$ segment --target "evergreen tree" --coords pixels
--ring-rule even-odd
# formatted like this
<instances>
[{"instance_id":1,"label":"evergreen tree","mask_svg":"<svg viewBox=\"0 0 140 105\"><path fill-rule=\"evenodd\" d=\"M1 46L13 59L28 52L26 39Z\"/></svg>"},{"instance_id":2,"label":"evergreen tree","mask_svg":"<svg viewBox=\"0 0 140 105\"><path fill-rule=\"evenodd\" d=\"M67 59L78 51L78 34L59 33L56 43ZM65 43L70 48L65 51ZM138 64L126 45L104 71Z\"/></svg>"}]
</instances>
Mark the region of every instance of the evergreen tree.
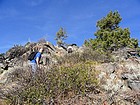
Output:
<instances>
[{"instance_id":1,"label":"evergreen tree","mask_svg":"<svg viewBox=\"0 0 140 105\"><path fill-rule=\"evenodd\" d=\"M129 46L127 47L137 48L138 46L138 40L134 39L131 39L130 36L130 32L128 28L122 29L119 25L120 21L121 23L122 18L121 18L119 13L117 11L113 12L111 10L108 15L97 22L97 25L96 25L98 29L95 33L96 38L94 39L89 39L89 41L85 41L85 45L90 46L94 49L102 49L104 51L109 50L113 50L114 48L117 49L119 48Z\"/></svg>"},{"instance_id":2,"label":"evergreen tree","mask_svg":"<svg viewBox=\"0 0 140 105\"><path fill-rule=\"evenodd\" d=\"M64 39L65 40L67 38L66 31L61 27L57 33L56 32L56 36L55 40L57 41L57 45L60 46L65 45Z\"/></svg>"}]
</instances>

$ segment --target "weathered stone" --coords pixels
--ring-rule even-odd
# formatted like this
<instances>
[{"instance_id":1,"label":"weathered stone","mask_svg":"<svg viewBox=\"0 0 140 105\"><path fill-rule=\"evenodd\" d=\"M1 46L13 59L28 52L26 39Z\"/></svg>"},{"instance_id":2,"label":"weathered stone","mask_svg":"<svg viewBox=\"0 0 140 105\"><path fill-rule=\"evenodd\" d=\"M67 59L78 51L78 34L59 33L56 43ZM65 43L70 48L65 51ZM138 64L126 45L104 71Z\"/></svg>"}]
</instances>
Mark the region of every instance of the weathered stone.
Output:
<instances>
[{"instance_id":1,"label":"weathered stone","mask_svg":"<svg viewBox=\"0 0 140 105\"><path fill-rule=\"evenodd\" d=\"M128 81L128 87L135 91L139 92L140 90L140 80L138 81L139 80L134 80L132 81Z\"/></svg>"},{"instance_id":2,"label":"weathered stone","mask_svg":"<svg viewBox=\"0 0 140 105\"><path fill-rule=\"evenodd\" d=\"M127 91L133 92L134 91L137 93L140 89L140 58L135 57L131 57L131 55L129 54L127 49L121 49L112 53L115 63L104 63L97 65L93 65L95 66L95 70L100 73L98 76L100 82L100 86L103 90L107 90L105 91L103 91L104 96L108 102L108 103L112 104L111 103L115 102L112 98L116 99L116 101L118 101L123 104L127 104L129 105L131 102L126 101L124 96ZM0 67L5 68L5 65L7 61L8 63L8 67L10 67L8 70L0 69L0 71L3 70L1 71L4 73L0 74L0 83L6 83L9 78L8 75L14 71L15 71L17 67L24 67L28 66L28 63L27 58L31 51L38 46L38 44L38 43L34 43L33 44L29 43L25 46L16 46L12 48L7 52L5 57L1 59L3 59L0 64ZM54 46L54 45L49 42L42 42L44 43L40 43L43 47L44 45L44 51L42 55L42 59L41 60L44 67L45 68L49 67L51 65L56 64L59 62L56 60L60 58L58 57L62 57L67 54L68 54L66 49L63 47ZM76 46L72 46L74 52L78 52L79 55L88 50L86 49L90 50L90 49L84 46L80 47L80 48ZM103 96L99 96L98 99L104 99ZM95 103L97 101L96 99ZM10 68L13 67L15 68ZM94 97L89 97L92 98Z\"/></svg>"},{"instance_id":3,"label":"weathered stone","mask_svg":"<svg viewBox=\"0 0 140 105\"><path fill-rule=\"evenodd\" d=\"M8 78L9 73L13 73L11 72L15 71L15 68L11 68L8 70L3 72L0 76L0 83L6 83L6 82Z\"/></svg>"}]
</instances>

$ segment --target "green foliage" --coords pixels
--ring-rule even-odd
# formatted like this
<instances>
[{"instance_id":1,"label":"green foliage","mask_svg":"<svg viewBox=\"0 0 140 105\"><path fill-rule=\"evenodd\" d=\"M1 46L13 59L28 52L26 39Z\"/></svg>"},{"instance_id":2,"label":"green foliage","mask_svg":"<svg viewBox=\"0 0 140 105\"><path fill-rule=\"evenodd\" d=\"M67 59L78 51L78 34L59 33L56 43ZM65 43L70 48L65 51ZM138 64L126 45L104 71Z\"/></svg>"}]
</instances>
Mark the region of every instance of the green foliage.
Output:
<instances>
[{"instance_id":1,"label":"green foliage","mask_svg":"<svg viewBox=\"0 0 140 105\"><path fill-rule=\"evenodd\" d=\"M89 61L95 62L99 63L108 62L114 61L112 57L111 58L111 54L108 53L110 52L105 51L107 52L101 52L100 50L98 51L99 50L94 50L90 48L87 47L83 52L78 53L78 52L66 55L63 57L57 59L59 60L57 60L59 64L63 65L67 65L69 66L79 63L83 63Z\"/></svg>"},{"instance_id":2,"label":"green foliage","mask_svg":"<svg viewBox=\"0 0 140 105\"><path fill-rule=\"evenodd\" d=\"M117 27L118 29L118 25L122 19L117 11L113 12L111 12L113 11L109 12L109 14L105 17L99 21L98 21L96 26L102 30L111 31L116 29ZM97 34L97 36L101 37L100 36L100 35ZM95 35L96 35L96 34L95 33Z\"/></svg>"},{"instance_id":3,"label":"green foliage","mask_svg":"<svg viewBox=\"0 0 140 105\"><path fill-rule=\"evenodd\" d=\"M140 58L140 47L139 47L135 49L137 50L135 51L139 52L137 54Z\"/></svg>"},{"instance_id":4,"label":"green foliage","mask_svg":"<svg viewBox=\"0 0 140 105\"><path fill-rule=\"evenodd\" d=\"M57 33L56 32L56 36L55 40L57 41L57 45L60 46L65 44L64 41L67 37L66 32L62 27L61 27Z\"/></svg>"},{"instance_id":5,"label":"green foliage","mask_svg":"<svg viewBox=\"0 0 140 105\"><path fill-rule=\"evenodd\" d=\"M31 73L21 70L17 70L19 71L14 73L13 72L12 77L15 77L11 79L14 81L19 81L19 83L21 83L22 88L21 88L17 90L12 94L10 94L10 93L6 96L9 103L10 104L16 104L37 105L48 104L52 104L56 103L53 101L52 103L52 99L56 101L60 99L60 100L64 98L68 98L72 97L73 95L81 94L85 94L86 92L90 92L94 91L95 87L97 87L99 82L98 83L98 78L96 77L98 73L94 68L94 63L90 62L86 62L84 63L80 63L70 67L58 66L60 67L53 67L51 70L44 72L44 69L39 69L37 74L33 77L29 75ZM73 94L72 96L70 96L70 92L74 93ZM94 88L91 90L89 89Z\"/></svg>"},{"instance_id":6,"label":"green foliage","mask_svg":"<svg viewBox=\"0 0 140 105\"><path fill-rule=\"evenodd\" d=\"M0 53L0 57L3 57L5 54L6 53Z\"/></svg>"},{"instance_id":7,"label":"green foliage","mask_svg":"<svg viewBox=\"0 0 140 105\"><path fill-rule=\"evenodd\" d=\"M114 50L119 48L128 46L129 47L137 48L138 46L138 40L132 39L130 37L130 32L128 28L123 29L120 27L119 26L120 21L121 23L122 18L121 18L119 13L117 11L113 12L111 10L107 16L98 21L96 27L97 25L98 30L95 33L96 38L94 39L90 39L87 41L85 41L85 45L88 46L92 47L94 49L100 49L104 51L110 50Z\"/></svg>"},{"instance_id":8,"label":"green foliage","mask_svg":"<svg viewBox=\"0 0 140 105\"><path fill-rule=\"evenodd\" d=\"M129 47L134 48L138 48L138 39L131 38L131 42Z\"/></svg>"}]
</instances>

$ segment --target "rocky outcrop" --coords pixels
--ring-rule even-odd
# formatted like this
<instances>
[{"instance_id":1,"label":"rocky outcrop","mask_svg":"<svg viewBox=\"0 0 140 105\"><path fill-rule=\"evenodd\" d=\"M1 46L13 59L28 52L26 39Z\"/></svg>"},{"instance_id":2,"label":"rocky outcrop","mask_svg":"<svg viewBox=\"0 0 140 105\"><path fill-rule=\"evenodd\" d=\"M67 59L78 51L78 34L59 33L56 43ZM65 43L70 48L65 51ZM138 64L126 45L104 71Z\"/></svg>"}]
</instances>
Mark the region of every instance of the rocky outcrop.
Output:
<instances>
[{"instance_id":1,"label":"rocky outcrop","mask_svg":"<svg viewBox=\"0 0 140 105\"><path fill-rule=\"evenodd\" d=\"M95 94L90 94L87 96L91 98L90 99L97 97L97 100L94 101L96 102L99 99L105 100L104 105L110 105L116 102L122 103L117 105L125 105L123 104L132 105L139 105L140 103L140 58L136 56L136 52L131 49L125 48L124 49L120 49L117 51L112 52L112 57L114 58L114 62L104 63L99 64L95 66L95 70L101 73L98 76L100 82L99 87L100 85L100 90ZM5 84L8 82L9 74L13 72L19 68L23 67L23 68L28 66L28 62L27 58L30 53L34 49L40 44L44 47L44 51L42 55L42 59L41 60L43 67L50 67L50 65L56 64L59 57L63 57L64 55L69 54L67 48L55 46L49 42L45 42L41 43L28 43L24 46L15 46L9 50L4 54L0 56L0 82L1 84ZM68 48L72 48L72 49L71 53L76 52L80 53L80 54L87 50L86 46L79 47L75 45L72 45Z\"/></svg>"},{"instance_id":2,"label":"rocky outcrop","mask_svg":"<svg viewBox=\"0 0 140 105\"><path fill-rule=\"evenodd\" d=\"M30 53L34 50L36 50L37 46L41 46L40 45L44 47L44 49L41 60L41 65L42 63L44 67L45 66L51 65L57 63L57 59L55 58L61 57L68 53L67 50L68 49L61 46L60 47L56 46L55 46L51 43L47 41L46 42L42 41L44 42L35 43L31 43L29 42L23 46L19 45L16 45L10 49L4 54L1 54L0 57L0 74L4 72L4 73L10 71L8 70L17 66L21 67L29 65L28 64L28 59L27 59ZM74 47L73 48L73 52L75 52L77 47L75 44L70 46ZM8 71L5 71L6 70Z\"/></svg>"},{"instance_id":3,"label":"rocky outcrop","mask_svg":"<svg viewBox=\"0 0 140 105\"><path fill-rule=\"evenodd\" d=\"M131 90L138 91L140 92L140 59L132 58L131 58L126 61L128 62L125 62L124 69L125 67L125 71L123 71L122 75L121 75L123 80L127 82L127 85Z\"/></svg>"},{"instance_id":4,"label":"rocky outcrop","mask_svg":"<svg viewBox=\"0 0 140 105\"><path fill-rule=\"evenodd\" d=\"M115 101L119 102L121 100L126 101L124 100L128 100L128 102L131 102L128 105L131 103L136 103L134 104L139 105L140 96L139 98L140 92L140 58L129 58L126 60L121 61L123 62L106 63L104 63L100 65L96 66L96 70L99 70L100 72L99 76L100 82L100 84L103 90L105 90L106 94L109 94L110 98L112 97ZM111 102L108 103L111 104Z\"/></svg>"}]
</instances>

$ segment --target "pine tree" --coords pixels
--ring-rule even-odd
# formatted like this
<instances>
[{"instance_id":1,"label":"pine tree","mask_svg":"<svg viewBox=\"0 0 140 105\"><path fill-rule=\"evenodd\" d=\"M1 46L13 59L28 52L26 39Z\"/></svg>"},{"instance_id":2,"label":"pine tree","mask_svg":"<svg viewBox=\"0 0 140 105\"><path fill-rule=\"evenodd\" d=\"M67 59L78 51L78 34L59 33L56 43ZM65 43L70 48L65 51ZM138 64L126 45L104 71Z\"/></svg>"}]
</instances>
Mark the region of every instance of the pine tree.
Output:
<instances>
[{"instance_id":1,"label":"pine tree","mask_svg":"<svg viewBox=\"0 0 140 105\"><path fill-rule=\"evenodd\" d=\"M113 12L111 10L111 13L110 11L108 15L107 13L107 16L98 21L96 27L97 25L97 32L95 32L95 34L96 38L94 39L89 39L89 41L87 41L86 40L85 45L90 46L94 49L102 49L103 51L110 50L114 50L114 48L117 49L123 47L127 47L125 46L135 48L139 47L138 46L138 40L136 39L131 39L130 36L130 32L128 28L126 28L122 29L119 25L120 21L121 23L122 18L121 18L119 13L117 11Z\"/></svg>"},{"instance_id":2,"label":"pine tree","mask_svg":"<svg viewBox=\"0 0 140 105\"><path fill-rule=\"evenodd\" d=\"M56 32L56 36L55 40L57 41L57 45L60 46L64 45L65 44L64 40L67 38L66 31L61 27L57 33Z\"/></svg>"}]
</instances>

